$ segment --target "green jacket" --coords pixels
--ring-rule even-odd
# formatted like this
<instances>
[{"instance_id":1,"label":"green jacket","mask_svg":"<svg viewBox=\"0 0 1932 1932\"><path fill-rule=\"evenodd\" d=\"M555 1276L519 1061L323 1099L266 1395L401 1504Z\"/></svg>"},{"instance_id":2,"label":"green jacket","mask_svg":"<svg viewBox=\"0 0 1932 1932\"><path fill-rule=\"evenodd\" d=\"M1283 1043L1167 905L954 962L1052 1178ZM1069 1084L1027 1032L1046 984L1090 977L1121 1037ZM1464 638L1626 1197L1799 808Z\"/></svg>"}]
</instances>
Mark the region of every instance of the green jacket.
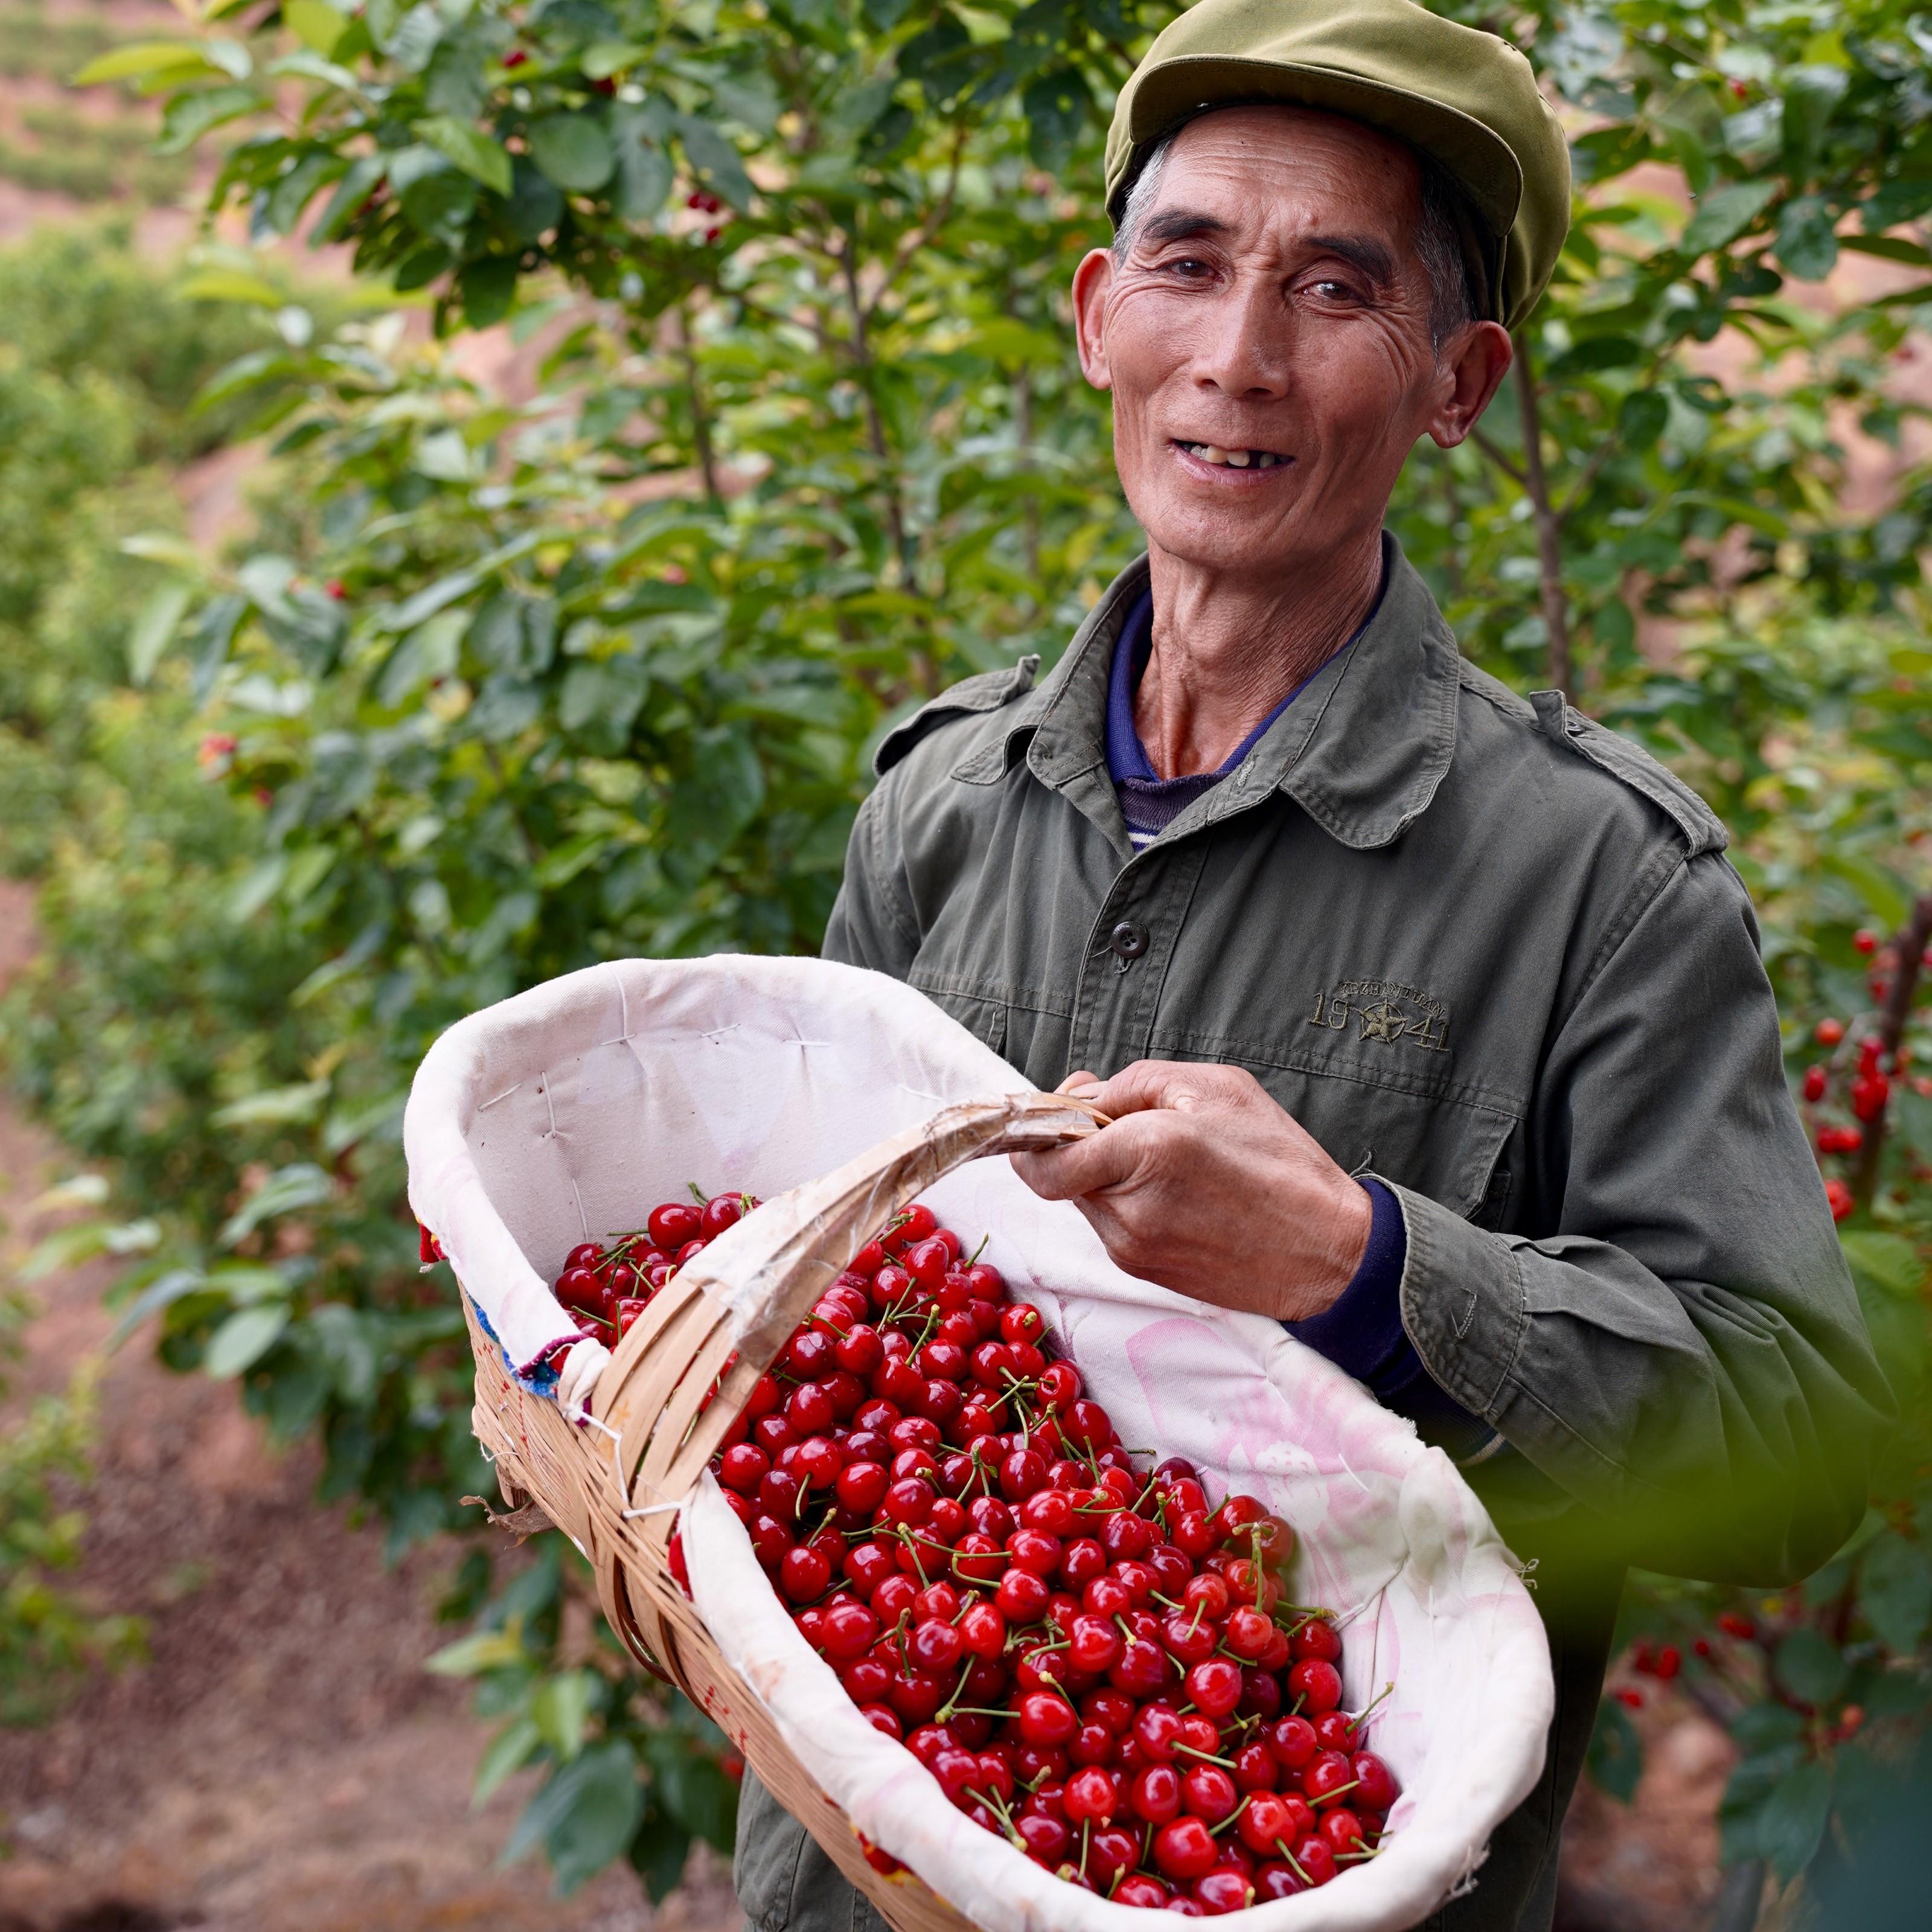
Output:
<instances>
[{"instance_id":1,"label":"green jacket","mask_svg":"<svg viewBox=\"0 0 1932 1932\"><path fill-rule=\"evenodd\" d=\"M1110 586L1044 684L1033 659L950 689L884 740L879 784L858 815L826 953L908 980L1043 1088L1082 1067L1105 1077L1138 1058L1216 1060L1245 1066L1348 1172L1372 1172L1395 1189L1407 1224L1403 1322L1434 1380L1498 1432L1468 1472L1518 1552L1538 1558L1538 1594L1556 1640L1562 1706L1550 1772L1454 1924L1501 1927L1546 1923L1554 1834L1592 1718L1622 1564L1769 1585L1822 1564L1860 1520L1869 1439L1890 1411L1810 1152L1785 1082L1777 1017L1748 899L1709 808L1645 752L1544 692L1526 700L1465 661L1424 586L1390 539L1385 595L1355 644L1324 666L1234 771L1138 854L1130 844L1105 762L1105 710L1113 644L1148 576L1143 561Z\"/></svg>"}]
</instances>

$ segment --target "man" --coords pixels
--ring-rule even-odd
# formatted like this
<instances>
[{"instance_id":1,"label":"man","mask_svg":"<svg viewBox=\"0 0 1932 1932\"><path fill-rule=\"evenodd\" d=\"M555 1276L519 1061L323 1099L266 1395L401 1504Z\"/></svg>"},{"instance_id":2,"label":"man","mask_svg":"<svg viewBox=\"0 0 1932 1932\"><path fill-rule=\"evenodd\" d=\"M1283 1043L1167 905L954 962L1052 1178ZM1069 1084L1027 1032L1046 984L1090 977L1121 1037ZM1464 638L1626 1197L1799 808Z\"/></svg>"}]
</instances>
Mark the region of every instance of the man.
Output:
<instances>
[{"instance_id":1,"label":"man","mask_svg":"<svg viewBox=\"0 0 1932 1932\"><path fill-rule=\"evenodd\" d=\"M1643 753L1543 692L1526 701L1468 664L1382 520L1408 450L1466 437L1508 369L1510 336L1550 276L1568 219L1567 148L1520 54L1402 0L1204 0L1162 33L1120 98L1107 152L1115 245L1082 262L1072 291L1082 370L1113 398L1116 466L1149 549L1104 595L1043 685L1032 661L950 690L884 742L826 950L917 986L1039 1084L1089 1093L1116 1122L1084 1143L1015 1162L1038 1192L1076 1202L1126 1270L1207 1300L1281 1318L1460 1460L1534 1576L1551 1637L1559 1703L1540 1785L1498 1830L1474 1890L1428 1922L1456 1929L1547 1927L1559 1825L1591 1730L1624 1564L1773 1584L1820 1564L1859 1520L1867 1442L1888 1408L1782 1069L1778 1030L1749 904L1708 809ZM736 1876L760 1932L847 1932L874 1916L800 1828L747 1782Z\"/></svg>"}]
</instances>

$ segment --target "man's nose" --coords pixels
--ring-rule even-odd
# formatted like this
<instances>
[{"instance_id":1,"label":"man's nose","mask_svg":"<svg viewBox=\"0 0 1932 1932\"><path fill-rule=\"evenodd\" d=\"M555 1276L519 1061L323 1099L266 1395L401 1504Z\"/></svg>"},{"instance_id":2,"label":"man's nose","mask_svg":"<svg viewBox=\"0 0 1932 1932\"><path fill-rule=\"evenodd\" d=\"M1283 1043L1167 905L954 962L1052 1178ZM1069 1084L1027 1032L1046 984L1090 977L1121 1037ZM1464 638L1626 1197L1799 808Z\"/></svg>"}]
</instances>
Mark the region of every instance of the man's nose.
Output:
<instances>
[{"instance_id":1,"label":"man's nose","mask_svg":"<svg viewBox=\"0 0 1932 1932\"><path fill-rule=\"evenodd\" d=\"M1280 397L1287 392L1292 359L1293 320L1291 308L1272 278L1258 274L1239 276L1203 317L1203 334L1195 358L1196 380L1214 386L1232 398L1264 399Z\"/></svg>"}]
</instances>

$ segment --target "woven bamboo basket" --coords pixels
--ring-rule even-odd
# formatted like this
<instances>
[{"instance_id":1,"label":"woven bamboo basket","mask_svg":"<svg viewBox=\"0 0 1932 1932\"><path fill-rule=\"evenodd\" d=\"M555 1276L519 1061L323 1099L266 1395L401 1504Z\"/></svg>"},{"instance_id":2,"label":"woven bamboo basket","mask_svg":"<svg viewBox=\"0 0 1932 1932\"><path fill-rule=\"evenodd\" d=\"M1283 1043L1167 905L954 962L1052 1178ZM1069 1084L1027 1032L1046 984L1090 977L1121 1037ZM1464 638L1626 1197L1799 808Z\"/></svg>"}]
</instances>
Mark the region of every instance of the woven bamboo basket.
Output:
<instances>
[{"instance_id":1,"label":"woven bamboo basket","mask_svg":"<svg viewBox=\"0 0 1932 1932\"><path fill-rule=\"evenodd\" d=\"M886 1876L868 1862L856 1830L789 1749L760 1700L728 1664L669 1568L668 1546L678 1514L752 1389L821 1294L888 1218L949 1172L980 1156L1055 1146L1096 1131L1094 1111L1068 1097L1027 1091L952 1106L824 1177L768 1202L677 1272L624 1337L597 1385L590 1426L568 1421L555 1402L518 1385L465 1297L477 1372L474 1426L510 1505L532 1499L593 1564L603 1614L634 1657L682 1690L726 1731L760 1779L899 1932L965 1932L970 1922L909 1870Z\"/></svg>"}]
</instances>

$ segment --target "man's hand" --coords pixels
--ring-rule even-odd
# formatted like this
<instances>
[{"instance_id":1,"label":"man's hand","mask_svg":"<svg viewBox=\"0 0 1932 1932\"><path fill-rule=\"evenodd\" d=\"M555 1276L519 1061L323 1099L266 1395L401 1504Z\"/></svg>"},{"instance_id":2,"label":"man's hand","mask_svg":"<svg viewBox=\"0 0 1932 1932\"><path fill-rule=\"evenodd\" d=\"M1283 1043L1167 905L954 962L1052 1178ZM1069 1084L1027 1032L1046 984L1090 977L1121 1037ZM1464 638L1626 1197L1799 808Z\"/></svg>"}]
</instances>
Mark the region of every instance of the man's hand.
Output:
<instances>
[{"instance_id":1,"label":"man's hand","mask_svg":"<svg viewBox=\"0 0 1932 1932\"><path fill-rule=\"evenodd\" d=\"M1084 1072L1070 1076L1059 1090L1080 1094L1114 1118L1095 1136L1049 1152L1011 1156L1018 1174L1043 1198L1072 1201L1099 1234L1114 1262L1128 1273L1210 1303L1288 1321L1308 1318L1332 1306L1359 1266L1369 1238L1372 1214L1369 1196L1245 1070L1217 1065L1143 1060L1102 1083Z\"/></svg>"}]
</instances>

